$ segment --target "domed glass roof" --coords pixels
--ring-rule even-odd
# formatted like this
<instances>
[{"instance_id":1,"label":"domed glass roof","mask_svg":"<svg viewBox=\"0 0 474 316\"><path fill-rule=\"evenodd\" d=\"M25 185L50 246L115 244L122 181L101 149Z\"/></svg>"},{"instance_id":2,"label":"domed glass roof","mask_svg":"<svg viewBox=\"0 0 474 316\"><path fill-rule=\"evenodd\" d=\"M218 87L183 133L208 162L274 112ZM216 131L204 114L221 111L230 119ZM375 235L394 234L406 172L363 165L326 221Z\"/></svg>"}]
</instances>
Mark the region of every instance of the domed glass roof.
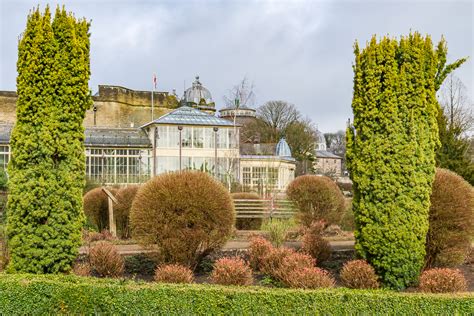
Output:
<instances>
[{"instance_id":1,"label":"domed glass roof","mask_svg":"<svg viewBox=\"0 0 474 316\"><path fill-rule=\"evenodd\" d=\"M279 142L277 143L275 153L276 156L285 157L290 157L292 156L290 148L288 144L285 139L286 138L281 138Z\"/></svg>"},{"instance_id":2,"label":"domed glass roof","mask_svg":"<svg viewBox=\"0 0 474 316\"><path fill-rule=\"evenodd\" d=\"M210 105L213 101L212 100L212 96L209 90L204 87L199 80L199 76L196 76L195 80L190 88L186 89L184 96L186 102L197 104L202 104L204 101L205 105Z\"/></svg>"}]
</instances>

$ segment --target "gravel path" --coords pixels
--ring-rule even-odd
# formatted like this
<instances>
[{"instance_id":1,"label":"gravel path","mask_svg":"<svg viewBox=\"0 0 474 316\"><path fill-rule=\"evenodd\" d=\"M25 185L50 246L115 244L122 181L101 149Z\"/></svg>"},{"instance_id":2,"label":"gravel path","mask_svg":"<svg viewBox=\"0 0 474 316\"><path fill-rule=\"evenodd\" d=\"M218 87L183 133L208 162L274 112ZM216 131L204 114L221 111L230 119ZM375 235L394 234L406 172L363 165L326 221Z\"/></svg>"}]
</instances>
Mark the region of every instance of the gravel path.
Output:
<instances>
[{"instance_id":1,"label":"gravel path","mask_svg":"<svg viewBox=\"0 0 474 316\"><path fill-rule=\"evenodd\" d=\"M147 250L143 249L140 245L134 244L128 245L116 245L118 252L122 255L132 255L147 252ZM354 240L346 240L344 241L329 241L330 245L333 250L349 250L354 248ZM244 249L248 248L249 242L247 241L229 241L224 245L223 250ZM286 242L284 245L288 247L295 248L300 248L301 242L294 241L296 242ZM87 247L80 247L80 253L83 254L87 253Z\"/></svg>"}]
</instances>

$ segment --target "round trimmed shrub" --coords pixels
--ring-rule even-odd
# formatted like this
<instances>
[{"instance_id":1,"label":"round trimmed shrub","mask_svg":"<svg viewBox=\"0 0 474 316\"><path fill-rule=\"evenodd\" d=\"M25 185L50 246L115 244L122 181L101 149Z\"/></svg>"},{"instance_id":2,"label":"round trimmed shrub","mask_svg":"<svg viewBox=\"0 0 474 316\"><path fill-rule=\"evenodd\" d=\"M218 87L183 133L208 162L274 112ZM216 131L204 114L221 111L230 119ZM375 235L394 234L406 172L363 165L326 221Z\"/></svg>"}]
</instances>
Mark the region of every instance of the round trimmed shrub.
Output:
<instances>
[{"instance_id":1,"label":"round trimmed shrub","mask_svg":"<svg viewBox=\"0 0 474 316\"><path fill-rule=\"evenodd\" d=\"M315 258L318 263L324 262L329 258L331 254L331 250L330 245L328 241L322 238L322 234L325 225L323 221L319 221L311 223L310 227L304 229L302 240L302 250L306 253Z\"/></svg>"},{"instance_id":2,"label":"round trimmed shrub","mask_svg":"<svg viewBox=\"0 0 474 316\"><path fill-rule=\"evenodd\" d=\"M187 267L177 264L170 264L168 265L162 265L157 267L155 271L154 280L160 283L193 283L194 277L192 271Z\"/></svg>"},{"instance_id":3,"label":"round trimmed shrub","mask_svg":"<svg viewBox=\"0 0 474 316\"><path fill-rule=\"evenodd\" d=\"M267 275L278 278L277 272L280 268L284 261L286 257L287 257L296 253L293 249L283 247L279 248L274 248L272 247L271 251L266 255L261 258L261 266L260 271Z\"/></svg>"},{"instance_id":4,"label":"round trimmed shrub","mask_svg":"<svg viewBox=\"0 0 474 316\"><path fill-rule=\"evenodd\" d=\"M441 268L435 268L433 269L427 270L422 273L420 279L419 290L423 292L438 293L448 293L463 292L467 291L467 283L465 278L461 271L457 269Z\"/></svg>"},{"instance_id":5,"label":"round trimmed shrub","mask_svg":"<svg viewBox=\"0 0 474 316\"><path fill-rule=\"evenodd\" d=\"M114 245L107 242L98 242L95 246L90 249L89 258L91 271L101 277L118 277L122 275L124 271L124 261Z\"/></svg>"},{"instance_id":6,"label":"round trimmed shrub","mask_svg":"<svg viewBox=\"0 0 474 316\"><path fill-rule=\"evenodd\" d=\"M101 231L109 229L108 214L108 200L107 195L103 192L101 187L98 187L91 190L86 193L83 198L83 203L84 213L91 224L95 226L99 232ZM107 188L112 194L116 194L116 189L112 188Z\"/></svg>"},{"instance_id":7,"label":"round trimmed shrub","mask_svg":"<svg viewBox=\"0 0 474 316\"><path fill-rule=\"evenodd\" d=\"M345 202L343 194L334 181L329 178L324 176L308 175L304 175L298 177L291 182L288 187L286 192L289 199L295 203L299 210L298 216L301 223L305 226L309 227L313 221L325 220L326 225L333 224L339 224L345 210Z\"/></svg>"},{"instance_id":8,"label":"round trimmed shrub","mask_svg":"<svg viewBox=\"0 0 474 316\"><path fill-rule=\"evenodd\" d=\"M276 269L272 272L272 276L276 279L287 285L288 285L292 282L290 280L294 277L293 273L302 269L307 268L313 268L316 264L316 260L310 256L306 254L300 253L295 252L285 256L281 262Z\"/></svg>"},{"instance_id":9,"label":"round trimmed shrub","mask_svg":"<svg viewBox=\"0 0 474 316\"><path fill-rule=\"evenodd\" d=\"M119 202L114 206L114 214L116 222L117 230L117 234L122 238L126 239L130 238L129 218L131 206L136 194L140 186L138 185L131 185L126 187L120 188L117 192L115 196Z\"/></svg>"},{"instance_id":10,"label":"round trimmed shrub","mask_svg":"<svg viewBox=\"0 0 474 316\"><path fill-rule=\"evenodd\" d=\"M426 267L452 267L463 263L467 257L470 251L471 241L474 236L474 188L460 176L448 170L437 168L431 196L431 203L429 217L429 228L427 236L425 264Z\"/></svg>"},{"instance_id":11,"label":"round trimmed shrub","mask_svg":"<svg viewBox=\"0 0 474 316\"><path fill-rule=\"evenodd\" d=\"M262 218L237 218L236 221L235 227L239 230L260 230L262 223ZM256 193L250 192L238 192L234 193L231 193L232 198L235 200L236 199L251 200L261 200L260 196Z\"/></svg>"},{"instance_id":12,"label":"round trimmed shrub","mask_svg":"<svg viewBox=\"0 0 474 316\"><path fill-rule=\"evenodd\" d=\"M223 285L237 285L242 286L249 285L253 284L253 278L252 271L250 267L245 261L240 258L221 258L215 262L213 270L211 274L211 279L213 283Z\"/></svg>"},{"instance_id":13,"label":"round trimmed shrub","mask_svg":"<svg viewBox=\"0 0 474 316\"><path fill-rule=\"evenodd\" d=\"M351 260L353 261L346 262L341 270L340 275L341 280L344 286L349 288L358 289L374 289L379 287L378 278L373 267L364 260Z\"/></svg>"},{"instance_id":14,"label":"round trimmed shrub","mask_svg":"<svg viewBox=\"0 0 474 316\"><path fill-rule=\"evenodd\" d=\"M163 174L153 178L140 187L133 202L130 217L132 236L136 241L145 246L157 247L160 256L164 263L179 263L194 268L202 258L211 252L222 247L231 234L235 218L235 213L233 203L229 193L222 184L204 172L192 171L184 171L172 173Z\"/></svg>"},{"instance_id":15,"label":"round trimmed shrub","mask_svg":"<svg viewBox=\"0 0 474 316\"><path fill-rule=\"evenodd\" d=\"M262 266L263 258L269 254L273 250L273 246L269 241L262 237L257 236L250 239L248 251L249 255L249 260L251 267L257 271L261 270Z\"/></svg>"},{"instance_id":16,"label":"round trimmed shrub","mask_svg":"<svg viewBox=\"0 0 474 316\"><path fill-rule=\"evenodd\" d=\"M317 288L327 288L334 287L335 281L328 271L315 267L303 267L290 271L285 277L282 281L285 285L291 288L316 289Z\"/></svg>"}]
</instances>

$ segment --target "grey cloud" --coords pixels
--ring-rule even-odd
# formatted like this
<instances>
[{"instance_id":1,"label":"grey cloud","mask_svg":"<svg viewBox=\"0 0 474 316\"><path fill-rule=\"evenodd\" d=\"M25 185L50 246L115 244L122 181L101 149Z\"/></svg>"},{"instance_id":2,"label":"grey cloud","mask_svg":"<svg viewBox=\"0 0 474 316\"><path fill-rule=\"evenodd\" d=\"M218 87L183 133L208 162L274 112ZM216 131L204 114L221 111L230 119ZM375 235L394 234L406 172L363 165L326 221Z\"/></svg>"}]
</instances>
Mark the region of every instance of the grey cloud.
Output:
<instances>
[{"instance_id":1,"label":"grey cloud","mask_svg":"<svg viewBox=\"0 0 474 316\"><path fill-rule=\"evenodd\" d=\"M471 2L406 1L402 2L360 1L181 1L174 2L133 1L66 1L66 7L78 16L92 19L91 56L92 75L90 85L95 92L98 84L113 84L144 90L152 88L152 73L157 72L159 89L167 91L176 88L181 94L184 80L188 86L196 74L201 75L201 80L211 91L218 106L222 106L222 96L245 75L256 84L257 105L273 99L286 100L294 104L315 122L323 132L344 129L347 118L351 116L352 72L351 64L353 60L352 45L357 38L362 45L374 34L399 36L413 30L431 34L436 42L443 33L447 37L451 59L473 54L473 15ZM16 38L23 31L28 11L37 1L3 1L1 5L1 74L0 90L15 89ZM473 64L471 60L456 73L467 86L471 95L473 91Z\"/></svg>"}]
</instances>

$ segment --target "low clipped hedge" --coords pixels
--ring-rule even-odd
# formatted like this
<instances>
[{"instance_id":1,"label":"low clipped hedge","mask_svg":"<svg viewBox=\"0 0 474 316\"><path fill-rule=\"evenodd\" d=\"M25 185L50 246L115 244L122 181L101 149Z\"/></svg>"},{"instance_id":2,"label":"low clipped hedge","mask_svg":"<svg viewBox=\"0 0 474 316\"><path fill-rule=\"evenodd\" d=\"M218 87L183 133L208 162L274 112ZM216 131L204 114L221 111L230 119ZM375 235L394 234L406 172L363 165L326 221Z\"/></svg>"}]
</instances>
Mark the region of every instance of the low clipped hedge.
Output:
<instances>
[{"instance_id":1,"label":"low clipped hedge","mask_svg":"<svg viewBox=\"0 0 474 316\"><path fill-rule=\"evenodd\" d=\"M47 276L41 275L12 275L0 274L0 314L21 314L36 315L66 313L71 314L156 314L160 315L179 314L187 315L192 314L314 314L406 314L410 315L431 314L470 314L474 309L474 295L466 293L457 295L410 293L399 293L381 290L356 290L344 289L298 290L255 287L228 287L213 285L186 285L158 284L118 280L85 278L68 275Z\"/></svg>"}]
</instances>

